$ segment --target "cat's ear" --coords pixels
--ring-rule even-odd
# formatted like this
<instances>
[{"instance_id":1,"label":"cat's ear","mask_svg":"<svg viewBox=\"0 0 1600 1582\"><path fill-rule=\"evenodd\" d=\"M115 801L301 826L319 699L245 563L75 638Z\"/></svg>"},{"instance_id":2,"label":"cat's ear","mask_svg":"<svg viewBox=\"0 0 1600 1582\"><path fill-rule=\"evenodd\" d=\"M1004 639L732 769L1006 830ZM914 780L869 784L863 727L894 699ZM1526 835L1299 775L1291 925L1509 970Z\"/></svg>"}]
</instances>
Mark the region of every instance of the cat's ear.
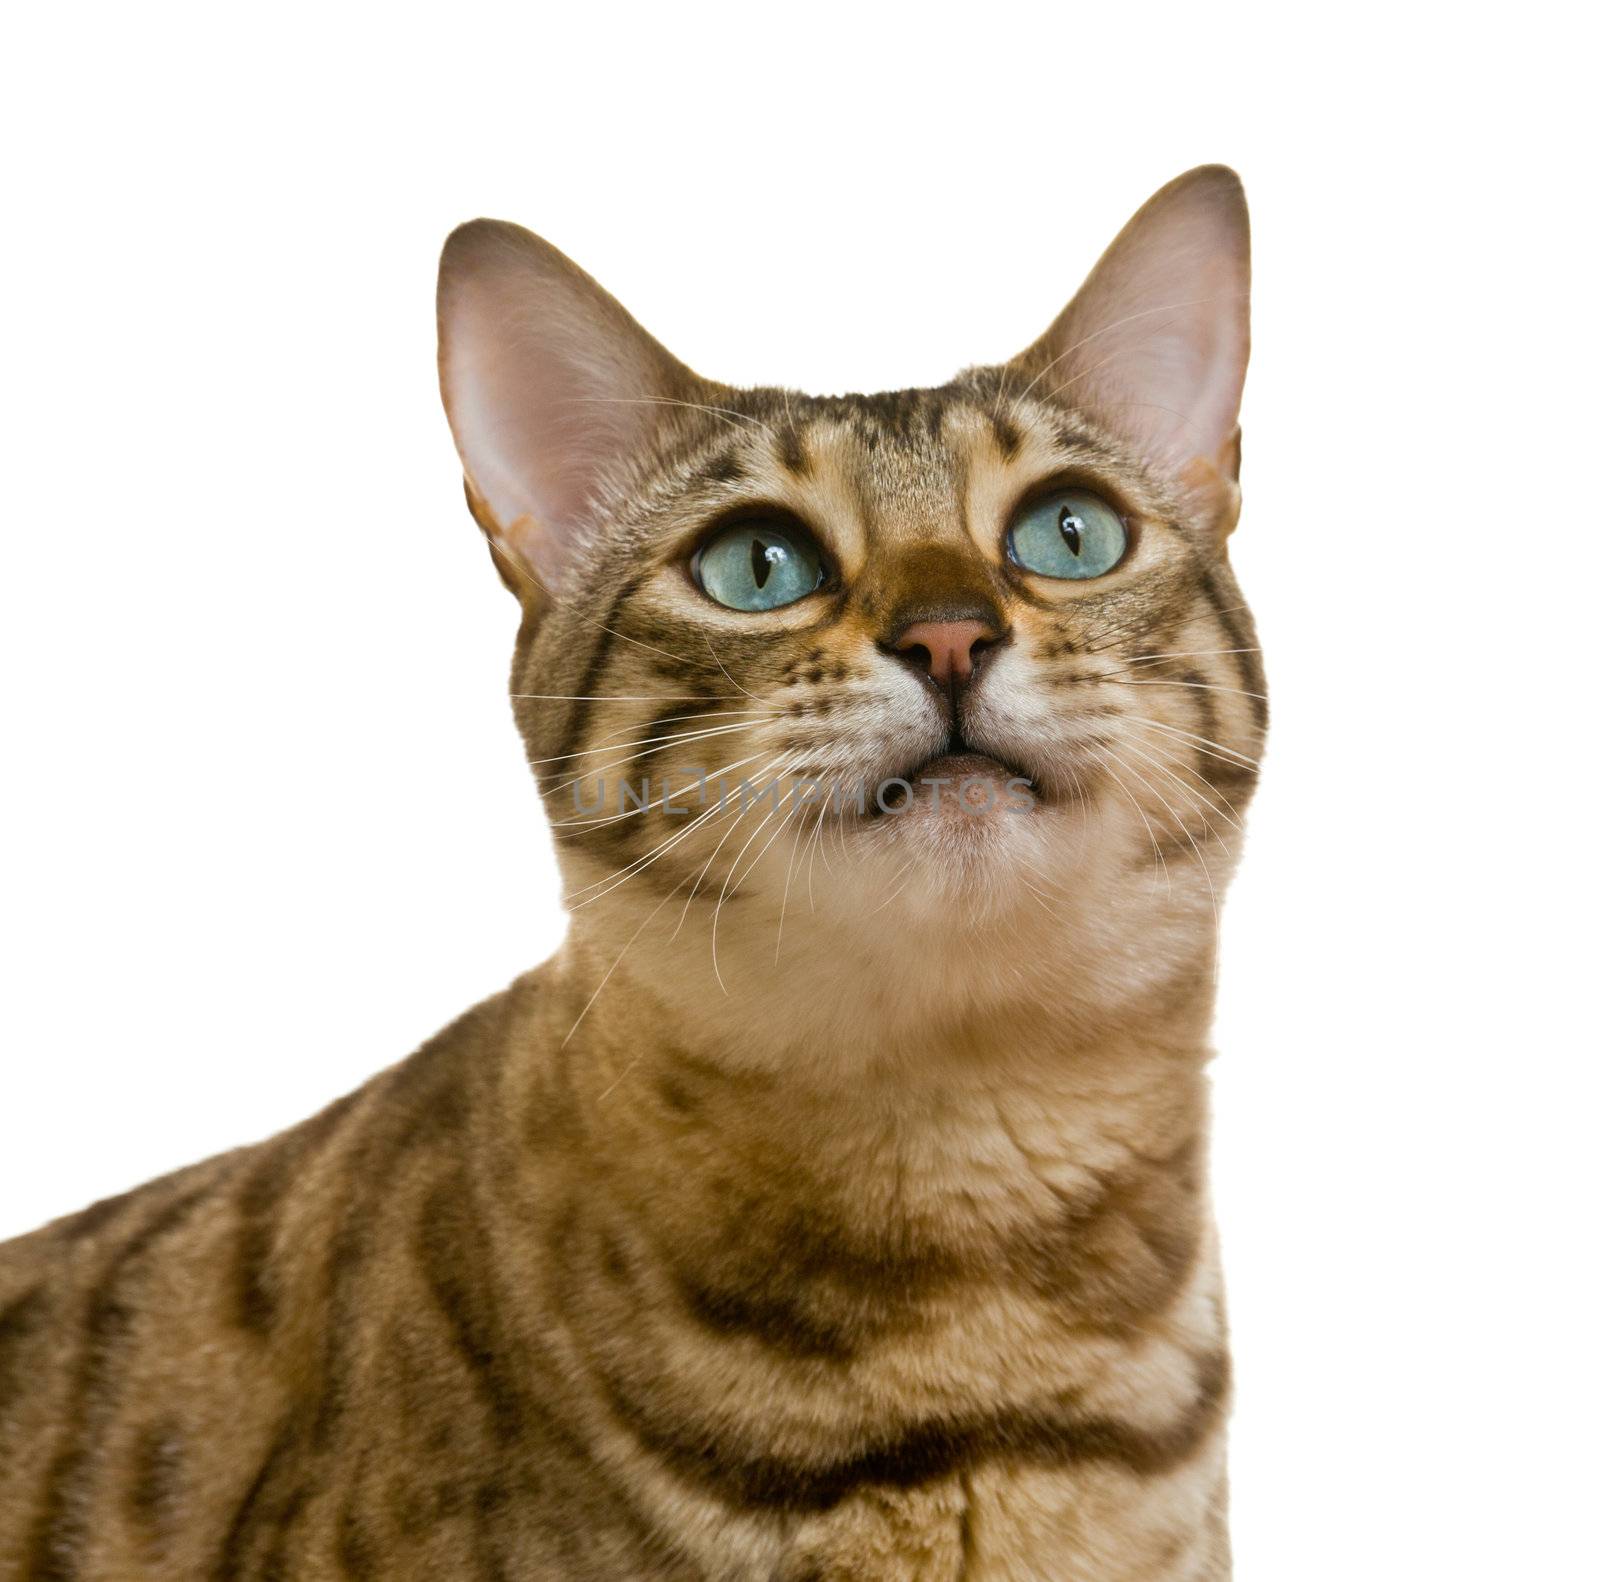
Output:
<instances>
[{"instance_id":1,"label":"cat's ear","mask_svg":"<svg viewBox=\"0 0 1600 1582\"><path fill-rule=\"evenodd\" d=\"M491 543L501 574L525 602L537 601L567 584L588 509L605 483L645 446L667 403L692 395L696 377L647 334L616 300L553 246L511 223L480 219L461 226L448 237L441 259L438 290L439 364L444 404L466 475L468 503Z\"/></svg>"},{"instance_id":2,"label":"cat's ear","mask_svg":"<svg viewBox=\"0 0 1600 1582\"><path fill-rule=\"evenodd\" d=\"M1052 327L1011 365L1035 388L1082 407L1177 484L1224 532L1237 515L1238 414L1249 350L1249 229L1243 188L1233 170L1207 165L1188 172L1158 191L1129 221Z\"/></svg>"}]
</instances>

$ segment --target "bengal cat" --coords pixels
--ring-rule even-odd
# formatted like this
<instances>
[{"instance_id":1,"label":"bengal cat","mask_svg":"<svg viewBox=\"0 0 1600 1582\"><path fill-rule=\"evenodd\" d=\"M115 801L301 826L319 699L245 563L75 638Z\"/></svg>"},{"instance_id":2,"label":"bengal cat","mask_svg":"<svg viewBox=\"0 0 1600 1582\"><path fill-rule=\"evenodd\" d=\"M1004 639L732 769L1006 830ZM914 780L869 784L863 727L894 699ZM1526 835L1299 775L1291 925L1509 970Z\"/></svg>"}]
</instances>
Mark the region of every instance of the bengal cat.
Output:
<instances>
[{"instance_id":1,"label":"bengal cat","mask_svg":"<svg viewBox=\"0 0 1600 1582\"><path fill-rule=\"evenodd\" d=\"M1238 511L1238 407L1247 356L1248 223L1237 177L1208 166L1166 186L1130 221L1053 327L1009 364L971 369L940 388L825 398L724 386L692 374L552 246L509 224L476 220L448 239L438 291L443 394L474 514L522 608L510 694L561 854L571 931L557 956L304 1125L90 1207L0 1249L0 1576L36 1582L410 1578L1161 1582L1228 1577L1224 1427L1230 1368L1205 1177L1206 1082L1217 912L1266 725L1257 647L1225 548Z\"/></svg>"}]
</instances>

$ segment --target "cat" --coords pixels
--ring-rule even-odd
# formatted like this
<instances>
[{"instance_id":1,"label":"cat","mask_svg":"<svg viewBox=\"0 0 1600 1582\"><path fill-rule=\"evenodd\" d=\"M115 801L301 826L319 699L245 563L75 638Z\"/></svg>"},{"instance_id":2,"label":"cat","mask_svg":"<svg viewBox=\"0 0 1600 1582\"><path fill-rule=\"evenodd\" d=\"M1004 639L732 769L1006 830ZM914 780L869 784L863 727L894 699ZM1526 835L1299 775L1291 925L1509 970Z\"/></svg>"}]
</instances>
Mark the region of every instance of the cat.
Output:
<instances>
[{"instance_id":1,"label":"cat","mask_svg":"<svg viewBox=\"0 0 1600 1582\"><path fill-rule=\"evenodd\" d=\"M1254 631L1226 558L1238 511L1238 409L1248 351L1248 224L1237 176L1205 166L1166 186L1128 223L1049 331L1008 364L970 369L940 388L825 398L724 386L690 372L554 247L508 223L475 220L448 238L439 272L440 381L472 512L522 610L509 690L560 853L571 930L558 955L305 1124L88 1208L0 1248L0 1578L40 1582L463 1578L604 1582L1214 1581L1230 1574L1224 1442L1230 1367L1205 1175L1206 1077L1218 906L1265 737L1266 705Z\"/></svg>"}]
</instances>

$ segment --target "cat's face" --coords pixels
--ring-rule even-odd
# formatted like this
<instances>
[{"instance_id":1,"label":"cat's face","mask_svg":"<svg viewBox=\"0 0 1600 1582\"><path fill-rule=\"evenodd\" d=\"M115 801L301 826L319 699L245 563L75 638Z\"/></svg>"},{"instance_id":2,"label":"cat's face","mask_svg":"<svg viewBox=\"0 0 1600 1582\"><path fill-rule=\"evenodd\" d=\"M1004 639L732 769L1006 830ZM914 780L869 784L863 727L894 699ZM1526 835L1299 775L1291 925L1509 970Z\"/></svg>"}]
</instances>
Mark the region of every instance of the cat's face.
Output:
<instances>
[{"instance_id":1,"label":"cat's face","mask_svg":"<svg viewBox=\"0 0 1600 1582\"><path fill-rule=\"evenodd\" d=\"M714 385L683 370L561 257L523 233L481 222L451 240L441 296L444 382L476 512L526 610L512 693L562 854L570 905L618 929L663 918L662 932L711 946L713 975L784 955L817 965L842 952L883 964L884 937L922 945L926 958L1025 967L1031 938L1047 977L1066 932L1075 974L1124 979L1135 952L1187 972L1209 956L1214 910L1263 740L1265 709L1254 635L1223 552L1237 510L1235 413L1245 353L1243 208L1231 176L1210 170L1176 182L1141 212L1052 331L1010 365L974 371L939 389L828 399Z\"/></svg>"}]
</instances>

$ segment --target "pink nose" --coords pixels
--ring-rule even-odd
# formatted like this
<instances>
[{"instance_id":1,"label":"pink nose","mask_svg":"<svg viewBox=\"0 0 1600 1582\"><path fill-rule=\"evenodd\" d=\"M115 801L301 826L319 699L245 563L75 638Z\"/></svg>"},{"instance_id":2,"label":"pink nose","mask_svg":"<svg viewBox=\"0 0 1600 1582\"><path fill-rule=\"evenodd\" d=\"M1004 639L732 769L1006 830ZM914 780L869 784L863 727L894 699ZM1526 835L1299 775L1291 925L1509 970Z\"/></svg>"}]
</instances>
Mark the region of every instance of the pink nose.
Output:
<instances>
[{"instance_id":1,"label":"pink nose","mask_svg":"<svg viewBox=\"0 0 1600 1582\"><path fill-rule=\"evenodd\" d=\"M973 652L980 644L993 643L997 635L987 623L975 619L949 621L927 621L914 623L904 631L894 645L896 650L924 669L941 688L950 685L952 679L963 682L971 677Z\"/></svg>"}]
</instances>

